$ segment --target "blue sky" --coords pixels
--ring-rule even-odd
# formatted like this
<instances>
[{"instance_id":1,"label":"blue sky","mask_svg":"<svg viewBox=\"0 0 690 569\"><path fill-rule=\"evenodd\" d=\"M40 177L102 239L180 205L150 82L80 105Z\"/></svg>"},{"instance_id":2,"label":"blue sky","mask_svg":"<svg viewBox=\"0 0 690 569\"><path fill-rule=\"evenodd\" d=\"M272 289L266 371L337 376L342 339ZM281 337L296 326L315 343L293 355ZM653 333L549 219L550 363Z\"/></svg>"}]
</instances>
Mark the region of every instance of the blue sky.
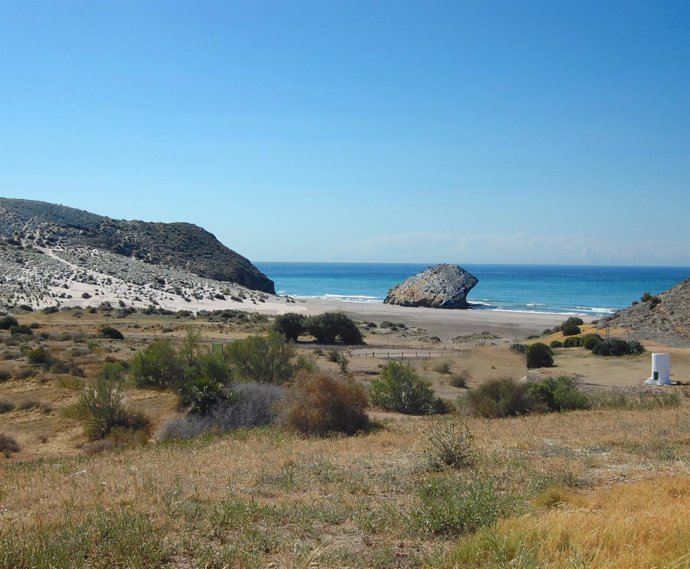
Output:
<instances>
[{"instance_id":1,"label":"blue sky","mask_svg":"<svg viewBox=\"0 0 690 569\"><path fill-rule=\"evenodd\" d=\"M329 261L690 265L690 1L658 1L348 1L0 0L0 195L57 202L117 218L196 222L232 248L256 261Z\"/></svg>"}]
</instances>

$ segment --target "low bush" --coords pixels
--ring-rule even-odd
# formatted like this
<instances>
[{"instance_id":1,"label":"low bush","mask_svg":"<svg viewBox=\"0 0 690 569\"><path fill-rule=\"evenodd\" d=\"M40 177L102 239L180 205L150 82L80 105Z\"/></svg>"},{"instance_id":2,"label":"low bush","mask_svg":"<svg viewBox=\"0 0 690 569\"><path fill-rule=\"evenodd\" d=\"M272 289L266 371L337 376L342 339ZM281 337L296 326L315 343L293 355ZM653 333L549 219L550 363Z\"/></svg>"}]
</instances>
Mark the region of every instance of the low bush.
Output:
<instances>
[{"instance_id":1,"label":"low bush","mask_svg":"<svg viewBox=\"0 0 690 569\"><path fill-rule=\"evenodd\" d=\"M126 368L122 363L118 362L105 362L98 376L103 379L108 381L115 382L123 380L125 376L126 372Z\"/></svg>"},{"instance_id":2,"label":"low bush","mask_svg":"<svg viewBox=\"0 0 690 569\"><path fill-rule=\"evenodd\" d=\"M10 334L13 336L24 336L33 335L33 331L30 327L23 325L14 325L9 328Z\"/></svg>"},{"instance_id":3,"label":"low bush","mask_svg":"<svg viewBox=\"0 0 690 569\"><path fill-rule=\"evenodd\" d=\"M367 398L363 386L351 378L335 377L320 373L312 374L301 372L285 391L285 398L281 406L281 421L287 427L306 434L325 435L332 433L344 433L350 435L369 427L369 418L366 412Z\"/></svg>"},{"instance_id":4,"label":"low bush","mask_svg":"<svg viewBox=\"0 0 690 569\"><path fill-rule=\"evenodd\" d=\"M9 371L4 370L0 370L0 383L7 381L11 378L11 375Z\"/></svg>"},{"instance_id":5,"label":"low bush","mask_svg":"<svg viewBox=\"0 0 690 569\"><path fill-rule=\"evenodd\" d=\"M48 352L42 347L39 347L28 351L26 355L28 362L33 365L47 368L51 365L52 360Z\"/></svg>"},{"instance_id":6,"label":"low bush","mask_svg":"<svg viewBox=\"0 0 690 569\"><path fill-rule=\"evenodd\" d=\"M100 332L101 337L109 339L118 340L124 340L124 335L120 331L115 328L111 326L104 326Z\"/></svg>"},{"instance_id":7,"label":"low bush","mask_svg":"<svg viewBox=\"0 0 690 569\"><path fill-rule=\"evenodd\" d=\"M451 366L450 362L446 361L441 361L434 365L433 371L439 374L446 375L451 374Z\"/></svg>"},{"instance_id":8,"label":"low bush","mask_svg":"<svg viewBox=\"0 0 690 569\"><path fill-rule=\"evenodd\" d=\"M14 453L19 452L20 448L15 438L4 433L0 433L0 453L2 453L8 458Z\"/></svg>"},{"instance_id":9,"label":"low bush","mask_svg":"<svg viewBox=\"0 0 690 569\"><path fill-rule=\"evenodd\" d=\"M430 385L421 379L413 368L408 364L396 361L390 361L382 370L380 376L371 382L371 394L372 402L383 409L408 414L414 414L418 415L431 414L439 410L439 401Z\"/></svg>"},{"instance_id":10,"label":"low bush","mask_svg":"<svg viewBox=\"0 0 690 569\"><path fill-rule=\"evenodd\" d=\"M454 387L463 389L467 388L467 379L465 375L459 374L454 374L450 379L450 385Z\"/></svg>"},{"instance_id":11,"label":"low bush","mask_svg":"<svg viewBox=\"0 0 690 569\"><path fill-rule=\"evenodd\" d=\"M585 322L579 317L574 316L567 319L562 323L561 328L565 326L582 326Z\"/></svg>"},{"instance_id":12,"label":"low bush","mask_svg":"<svg viewBox=\"0 0 690 569\"><path fill-rule=\"evenodd\" d=\"M583 335L582 340L582 347L592 351L595 345L603 341L603 339L599 334L593 333Z\"/></svg>"},{"instance_id":13,"label":"low bush","mask_svg":"<svg viewBox=\"0 0 690 569\"><path fill-rule=\"evenodd\" d=\"M294 371L291 361L296 351L280 334L274 332L266 336L250 336L244 339L234 341L226 347L229 360L234 366L237 374L241 380L279 384L284 382L290 378Z\"/></svg>"},{"instance_id":14,"label":"low bush","mask_svg":"<svg viewBox=\"0 0 690 569\"><path fill-rule=\"evenodd\" d=\"M6 401L0 401L0 414L8 413L14 409L15 409L15 405L13 403Z\"/></svg>"},{"instance_id":15,"label":"low bush","mask_svg":"<svg viewBox=\"0 0 690 569\"><path fill-rule=\"evenodd\" d=\"M18 369L14 373L14 378L20 380L27 379L36 376L38 372L35 368L27 367L23 367Z\"/></svg>"},{"instance_id":16,"label":"low bush","mask_svg":"<svg viewBox=\"0 0 690 569\"><path fill-rule=\"evenodd\" d=\"M624 340L616 338L612 338L595 344L592 351L595 355L604 356L638 355L644 352L644 348L641 343L635 341L627 342Z\"/></svg>"},{"instance_id":17,"label":"low bush","mask_svg":"<svg viewBox=\"0 0 690 569\"><path fill-rule=\"evenodd\" d=\"M567 348L574 347L580 347L582 344L582 337L578 336L573 336L566 338L563 343L563 347Z\"/></svg>"},{"instance_id":18,"label":"low bush","mask_svg":"<svg viewBox=\"0 0 690 569\"><path fill-rule=\"evenodd\" d=\"M559 348L563 347L563 343L559 340L553 340L550 344L550 346L552 349Z\"/></svg>"},{"instance_id":19,"label":"low bush","mask_svg":"<svg viewBox=\"0 0 690 569\"><path fill-rule=\"evenodd\" d=\"M304 315L295 313L287 313L282 315L276 316L273 327L274 330L285 337L289 341L297 341L300 335L306 333L307 329L307 319Z\"/></svg>"},{"instance_id":20,"label":"low bush","mask_svg":"<svg viewBox=\"0 0 690 569\"><path fill-rule=\"evenodd\" d=\"M478 461L478 451L474 444L472 434L466 422L450 422L433 427L429 438L429 446L426 451L425 458L427 469L431 471L436 471L448 468L464 468L473 466Z\"/></svg>"},{"instance_id":21,"label":"low bush","mask_svg":"<svg viewBox=\"0 0 690 569\"><path fill-rule=\"evenodd\" d=\"M16 318L12 316L4 316L0 318L0 330L10 330L12 327L20 325L19 324Z\"/></svg>"},{"instance_id":22,"label":"low bush","mask_svg":"<svg viewBox=\"0 0 690 569\"><path fill-rule=\"evenodd\" d=\"M519 354L524 354L526 351L528 347L526 344L516 342L510 345L511 352L512 351Z\"/></svg>"},{"instance_id":23,"label":"low bush","mask_svg":"<svg viewBox=\"0 0 690 569\"><path fill-rule=\"evenodd\" d=\"M557 412L581 409L586 409L591 407L590 399L578 389L575 381L572 377L561 376L559 377L550 377L537 381L529 383L527 393L531 412Z\"/></svg>"},{"instance_id":24,"label":"low bush","mask_svg":"<svg viewBox=\"0 0 690 569\"><path fill-rule=\"evenodd\" d=\"M189 414L203 416L207 414L214 406L221 402L236 400L236 396L227 385L208 376L199 376L181 386L179 390L179 407L186 410Z\"/></svg>"},{"instance_id":25,"label":"low bush","mask_svg":"<svg viewBox=\"0 0 690 569\"><path fill-rule=\"evenodd\" d=\"M149 420L144 415L126 409L122 404L123 394L111 383L98 378L93 384L85 389L80 396L77 406L77 413L85 422L85 432L90 439L94 440L104 438L116 427L121 427L126 429L148 431L150 424Z\"/></svg>"},{"instance_id":26,"label":"low bush","mask_svg":"<svg viewBox=\"0 0 690 569\"><path fill-rule=\"evenodd\" d=\"M472 533L482 527L491 526L501 517L510 515L516 508L516 500L512 497L496 490L493 481L481 476L467 481L441 477L436 477L422 484L418 491L418 502L409 515L414 530L419 532L437 535L451 535L458 536Z\"/></svg>"},{"instance_id":27,"label":"low bush","mask_svg":"<svg viewBox=\"0 0 690 569\"><path fill-rule=\"evenodd\" d=\"M550 367L554 366L553 353L550 347L540 342L529 345L525 352L527 368L531 369L536 368Z\"/></svg>"},{"instance_id":28,"label":"low bush","mask_svg":"<svg viewBox=\"0 0 690 569\"><path fill-rule=\"evenodd\" d=\"M598 409L619 409L644 411L665 408L673 408L681 405L681 398L679 392L663 393L648 393L635 396L628 395L621 393L610 392L597 394L591 398L592 406Z\"/></svg>"},{"instance_id":29,"label":"low bush","mask_svg":"<svg viewBox=\"0 0 690 569\"><path fill-rule=\"evenodd\" d=\"M526 414L530 408L530 400L528 396L527 383L520 383L508 378L502 378L489 381L470 391L466 395L466 401L468 409L471 415L489 418L496 418Z\"/></svg>"}]
</instances>

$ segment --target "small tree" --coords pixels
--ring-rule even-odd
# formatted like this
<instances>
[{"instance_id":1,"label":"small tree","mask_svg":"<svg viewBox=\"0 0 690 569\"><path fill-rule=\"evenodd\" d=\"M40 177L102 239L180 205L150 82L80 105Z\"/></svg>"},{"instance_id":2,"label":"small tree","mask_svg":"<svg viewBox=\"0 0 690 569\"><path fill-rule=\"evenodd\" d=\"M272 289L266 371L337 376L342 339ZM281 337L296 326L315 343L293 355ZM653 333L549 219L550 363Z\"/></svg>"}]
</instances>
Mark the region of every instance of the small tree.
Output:
<instances>
[{"instance_id":1,"label":"small tree","mask_svg":"<svg viewBox=\"0 0 690 569\"><path fill-rule=\"evenodd\" d=\"M354 321L344 314L335 312L328 312L323 314L311 317L307 321L307 328L309 333L315 337L318 342L323 343L330 344L334 343L338 340L345 344L351 345L363 343L362 335Z\"/></svg>"},{"instance_id":2,"label":"small tree","mask_svg":"<svg viewBox=\"0 0 690 569\"><path fill-rule=\"evenodd\" d=\"M295 353L294 348L286 342L285 338L276 332L272 332L267 336L250 336L244 339L232 342L227 348L229 360L233 364L238 375L243 381L254 381L265 383L281 384L291 377L294 371L291 361Z\"/></svg>"},{"instance_id":3,"label":"small tree","mask_svg":"<svg viewBox=\"0 0 690 569\"><path fill-rule=\"evenodd\" d=\"M284 336L289 341L297 341L300 335L306 332L306 323L307 319L304 315L295 313L286 313L275 318L273 329Z\"/></svg>"},{"instance_id":4,"label":"small tree","mask_svg":"<svg viewBox=\"0 0 690 569\"><path fill-rule=\"evenodd\" d=\"M124 338L123 334L115 328L111 326L104 326L101 330L101 336L104 338L116 340L123 340Z\"/></svg>"},{"instance_id":5,"label":"small tree","mask_svg":"<svg viewBox=\"0 0 690 569\"><path fill-rule=\"evenodd\" d=\"M551 367L554 365L553 352L550 347L542 343L538 342L530 345L525 352L527 366L529 369L546 367Z\"/></svg>"},{"instance_id":6,"label":"small tree","mask_svg":"<svg viewBox=\"0 0 690 569\"><path fill-rule=\"evenodd\" d=\"M432 414L438 407L437 398L429 384L420 379L414 369L408 364L391 360L383 369L378 379L371 382L371 398L374 403L384 409L409 414Z\"/></svg>"}]
</instances>

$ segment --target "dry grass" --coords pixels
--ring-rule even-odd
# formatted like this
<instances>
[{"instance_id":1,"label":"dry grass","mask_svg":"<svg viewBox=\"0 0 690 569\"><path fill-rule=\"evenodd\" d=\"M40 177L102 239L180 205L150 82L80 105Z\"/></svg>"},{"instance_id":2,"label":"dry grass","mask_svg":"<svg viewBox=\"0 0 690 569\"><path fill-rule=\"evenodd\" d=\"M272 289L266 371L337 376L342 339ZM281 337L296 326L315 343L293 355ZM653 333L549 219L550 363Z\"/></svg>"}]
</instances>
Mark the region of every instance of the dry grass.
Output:
<instances>
[{"instance_id":1,"label":"dry grass","mask_svg":"<svg viewBox=\"0 0 690 569\"><path fill-rule=\"evenodd\" d=\"M21 449L10 458L0 458L0 569L31 567L67 567L415 567L439 565L465 567L621 567L684 566L681 536L689 531L690 398L684 398L680 407L647 410L599 410L496 420L471 419L466 423L472 435L472 458L463 468L428 471L429 434L452 425L454 417L403 417L388 413L371 413L383 427L366 435L315 439L266 428L85 455L83 424L62 414L77 399L82 379L41 373L31 379L1 382L0 398L16 404L32 399L48 403L53 411L15 409L0 415L0 430L15 437ZM93 379L107 357L124 360L160 333L183 336L185 324L158 317L139 317L114 322L127 338L116 345L94 338L103 323L103 316L57 314L50 317L36 315L46 332L84 335L84 341L50 339L44 344L67 360L68 353ZM443 360L470 377L470 387L495 377L519 377L525 373L523 359L503 346L479 346ZM133 389L127 392L127 405L150 416L156 426L175 415L175 394ZM413 365L442 395L452 399L463 391L448 385L448 378L432 369L438 361L419 360ZM350 372L365 383L376 374L385 360L351 358ZM195 322L206 340L224 340L238 333L225 325ZM476 497L473 512L443 510L444 497L471 495ZM605 386L618 362L598 358L592 368ZM497 511L509 517L467 536L469 515L491 525ZM25 366L21 356L0 365ZM94 548L109 552L100 562L93 555ZM318 366L326 371L331 364L320 356ZM564 369L570 360L556 360Z\"/></svg>"}]
</instances>

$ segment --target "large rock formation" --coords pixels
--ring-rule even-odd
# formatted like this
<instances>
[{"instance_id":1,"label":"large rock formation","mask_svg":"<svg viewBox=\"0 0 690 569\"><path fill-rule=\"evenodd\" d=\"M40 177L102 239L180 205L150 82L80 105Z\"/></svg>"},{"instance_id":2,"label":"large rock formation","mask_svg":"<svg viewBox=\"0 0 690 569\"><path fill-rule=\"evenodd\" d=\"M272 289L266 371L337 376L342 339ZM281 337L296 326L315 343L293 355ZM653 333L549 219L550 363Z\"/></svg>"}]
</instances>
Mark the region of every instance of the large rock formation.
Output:
<instances>
[{"instance_id":1,"label":"large rock formation","mask_svg":"<svg viewBox=\"0 0 690 569\"><path fill-rule=\"evenodd\" d=\"M600 321L599 327L603 328L607 326L626 329L632 337L641 340L650 339L673 347L690 347L690 278L655 296L644 295L644 299Z\"/></svg>"},{"instance_id":2,"label":"large rock formation","mask_svg":"<svg viewBox=\"0 0 690 569\"><path fill-rule=\"evenodd\" d=\"M416 274L389 290L383 303L405 306L415 306L452 309L462 309L469 308L466 299L468 293L478 282L477 278L457 265L447 264L440 264Z\"/></svg>"},{"instance_id":3,"label":"large rock formation","mask_svg":"<svg viewBox=\"0 0 690 569\"><path fill-rule=\"evenodd\" d=\"M274 283L248 260L220 243L212 234L200 227L187 223L158 223L118 220L71 208L39 201L0 198L0 237L10 241L41 248L91 248L139 260L149 264L171 269L177 269L208 279L236 283L250 289L275 294Z\"/></svg>"}]
</instances>

